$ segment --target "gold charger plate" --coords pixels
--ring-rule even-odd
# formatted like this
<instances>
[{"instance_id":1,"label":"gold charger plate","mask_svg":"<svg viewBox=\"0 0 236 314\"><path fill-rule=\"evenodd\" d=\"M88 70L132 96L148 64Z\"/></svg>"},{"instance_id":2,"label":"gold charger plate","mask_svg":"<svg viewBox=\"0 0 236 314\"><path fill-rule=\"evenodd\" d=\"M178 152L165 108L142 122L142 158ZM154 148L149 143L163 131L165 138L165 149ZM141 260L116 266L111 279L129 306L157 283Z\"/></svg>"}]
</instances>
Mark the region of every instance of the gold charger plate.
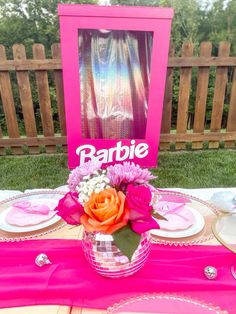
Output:
<instances>
[{"instance_id":1,"label":"gold charger plate","mask_svg":"<svg viewBox=\"0 0 236 314\"><path fill-rule=\"evenodd\" d=\"M216 219L220 213L217 208L206 201L200 199L196 197L186 194L180 192L164 191L157 190L156 193L157 201L160 200L162 196L166 197L187 198L189 202L186 206L195 211L196 211L203 217L204 221L204 227L198 232L190 236L178 237L176 236L176 232L173 232L173 238L169 233L169 237L159 236L151 234L153 244L154 243L168 245L180 246L184 246L200 244L208 241L214 238L212 230L212 224Z\"/></svg>"},{"instance_id":2,"label":"gold charger plate","mask_svg":"<svg viewBox=\"0 0 236 314\"><path fill-rule=\"evenodd\" d=\"M39 224L39 226L35 225L35 229L34 227L29 228L28 231L24 231L28 229L22 226L22 230L18 227L7 230L2 223L2 230L0 225L0 242L11 242L16 241L33 239L39 237L41 237L53 232L57 231L66 225L62 219L58 219L54 215L54 218L52 218L48 221L44 223ZM49 191L44 191L27 193L21 194L4 200L0 202L0 219L5 219L5 212L8 211L11 206L16 202L21 202L33 200L45 200L45 206L48 199L49 200L56 200L55 205L65 194L65 192L48 190ZM19 232L16 231L19 230Z\"/></svg>"},{"instance_id":3,"label":"gold charger plate","mask_svg":"<svg viewBox=\"0 0 236 314\"><path fill-rule=\"evenodd\" d=\"M132 297L122 300L119 302L108 308L106 314L127 314L131 313L138 314L146 314L150 313L161 314L165 314L182 313L187 314L191 313L206 314L227 314L229 311L222 310L219 306L200 300L178 294L162 293L154 293L152 294L145 294Z\"/></svg>"},{"instance_id":4,"label":"gold charger plate","mask_svg":"<svg viewBox=\"0 0 236 314\"><path fill-rule=\"evenodd\" d=\"M236 254L236 227L235 229L236 223L236 213L231 213L229 214L223 214L219 216L218 217L214 222L212 226L212 230L214 235L219 242L232 252ZM236 263L235 263L231 265L231 271L232 275L236 280Z\"/></svg>"}]
</instances>

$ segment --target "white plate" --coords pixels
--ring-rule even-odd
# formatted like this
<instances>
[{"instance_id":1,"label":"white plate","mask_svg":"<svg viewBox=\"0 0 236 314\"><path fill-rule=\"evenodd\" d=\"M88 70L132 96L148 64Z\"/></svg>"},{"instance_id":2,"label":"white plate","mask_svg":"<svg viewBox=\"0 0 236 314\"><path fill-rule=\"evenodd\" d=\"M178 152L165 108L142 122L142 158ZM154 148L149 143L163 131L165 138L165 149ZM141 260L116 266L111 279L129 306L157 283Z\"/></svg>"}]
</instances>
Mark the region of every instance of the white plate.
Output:
<instances>
[{"instance_id":1,"label":"white plate","mask_svg":"<svg viewBox=\"0 0 236 314\"><path fill-rule=\"evenodd\" d=\"M195 223L191 226L188 228L183 230L169 231L170 230L152 229L150 233L156 236L168 238L182 238L192 236L202 231L205 225L205 221L203 216L196 210L192 208L188 207L188 208L192 213L193 214L195 219Z\"/></svg>"},{"instance_id":2,"label":"white plate","mask_svg":"<svg viewBox=\"0 0 236 314\"><path fill-rule=\"evenodd\" d=\"M50 219L41 223L29 226L16 226L9 224L6 220L6 216L8 212L12 209L12 206L9 206L4 212L0 213L0 229L4 231L15 233L19 233L30 232L42 229L50 226L54 224L60 220L62 218L57 215L54 216ZM50 199L51 204L54 200L55 201L55 207L57 206L58 202L58 200L55 200ZM45 199L45 204L47 204L47 199Z\"/></svg>"}]
</instances>

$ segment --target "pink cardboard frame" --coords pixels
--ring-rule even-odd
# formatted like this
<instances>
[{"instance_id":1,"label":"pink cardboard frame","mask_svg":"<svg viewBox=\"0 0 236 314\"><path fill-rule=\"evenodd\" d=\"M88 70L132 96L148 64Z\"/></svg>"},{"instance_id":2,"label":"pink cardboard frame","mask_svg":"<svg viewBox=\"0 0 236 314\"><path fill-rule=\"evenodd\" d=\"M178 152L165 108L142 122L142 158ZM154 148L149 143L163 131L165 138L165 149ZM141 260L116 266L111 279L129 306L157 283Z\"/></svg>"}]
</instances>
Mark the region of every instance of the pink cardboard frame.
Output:
<instances>
[{"instance_id":1,"label":"pink cardboard frame","mask_svg":"<svg viewBox=\"0 0 236 314\"><path fill-rule=\"evenodd\" d=\"M68 154L68 164L69 168L73 168L91 159L103 161L104 165L125 161L123 160L132 161L145 167L155 167L157 163L158 151L165 84L166 72L168 57L170 31L173 14L173 9L169 8L145 7L107 6L83 5L68 5L58 4L58 12L60 19L61 49L64 86L66 116L67 132ZM99 29L149 31L153 32L153 44L151 61L149 94L147 120L146 134L145 139L88 139L82 138L81 124L80 99L80 83L78 61L78 29Z\"/></svg>"}]
</instances>

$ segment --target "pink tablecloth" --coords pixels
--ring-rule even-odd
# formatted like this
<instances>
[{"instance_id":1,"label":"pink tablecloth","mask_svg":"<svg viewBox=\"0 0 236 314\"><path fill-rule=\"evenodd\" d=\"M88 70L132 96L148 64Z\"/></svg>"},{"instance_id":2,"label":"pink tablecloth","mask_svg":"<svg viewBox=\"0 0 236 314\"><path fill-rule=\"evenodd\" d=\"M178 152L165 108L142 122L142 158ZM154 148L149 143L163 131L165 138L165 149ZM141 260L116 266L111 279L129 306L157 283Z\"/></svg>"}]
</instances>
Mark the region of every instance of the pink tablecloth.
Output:
<instances>
[{"instance_id":1,"label":"pink tablecloth","mask_svg":"<svg viewBox=\"0 0 236 314\"><path fill-rule=\"evenodd\" d=\"M218 305L232 313L236 313L236 280L231 276L230 265L236 261L236 255L219 246L208 246L174 247L153 245L151 254L144 268L131 277L120 279L112 279L104 278L94 272L85 259L81 247L81 242L76 240L35 240L31 241L0 244L0 308L7 307L30 305L57 304L72 305L95 308L106 308L121 299L142 293L159 292L173 292L183 295L200 299ZM46 253L53 263L40 268L34 263L35 257L40 253ZM203 273L203 268L208 265L215 266L218 270L218 277L214 280L207 280Z\"/></svg>"}]
</instances>

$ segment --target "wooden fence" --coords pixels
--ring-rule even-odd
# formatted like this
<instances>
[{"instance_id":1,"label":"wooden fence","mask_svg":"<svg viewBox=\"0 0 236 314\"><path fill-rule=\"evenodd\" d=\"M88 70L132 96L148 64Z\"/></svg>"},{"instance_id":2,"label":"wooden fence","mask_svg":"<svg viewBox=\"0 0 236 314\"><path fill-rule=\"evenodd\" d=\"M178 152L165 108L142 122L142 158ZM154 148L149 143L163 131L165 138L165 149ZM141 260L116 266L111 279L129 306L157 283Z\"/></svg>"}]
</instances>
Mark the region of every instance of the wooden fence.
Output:
<instances>
[{"instance_id":1,"label":"wooden fence","mask_svg":"<svg viewBox=\"0 0 236 314\"><path fill-rule=\"evenodd\" d=\"M220 142L224 142L224 146L228 148L235 148L236 134L236 70L236 57L230 57L230 43L221 41L218 48L218 56L211 56L212 45L209 41L201 43L199 56L193 56L193 44L187 42L182 45L182 53L180 57L174 56L174 48L170 47L162 124L160 149L169 150L174 144L176 149L185 149L187 143L191 141L192 149L200 149L204 147L215 148L219 147ZM52 153L62 149L66 152L66 130L62 76L61 71L60 48L59 44L52 44L52 58L46 58L44 46L40 44L33 45L33 59L27 59L24 45L16 44L13 48L13 59L7 59L4 46L0 45L0 86L2 121L6 124L6 129L0 127L0 155L6 154L10 149L13 154L21 154L26 153L35 154L43 150L48 153ZM211 116L208 130L206 126L206 109L209 90L210 69L214 69L214 87L211 108ZM193 122L189 127L189 109L190 95L195 88L194 109L192 114ZM226 91L229 91L229 102L227 108L226 126L222 130L222 120L225 103ZM175 116L174 113L173 88L178 86L178 96L176 101ZM56 97L56 105L52 109L52 88ZM193 87L192 77L195 68L196 83ZM32 87L34 83L37 96L32 95ZM41 133L36 122L40 119ZM55 132L55 125L59 120L59 126ZM174 81L174 77L178 77L178 82ZM24 132L19 129L23 125ZM232 77L229 81L229 71ZM34 97L38 98L36 105ZM16 89L12 88L15 83Z\"/></svg>"}]
</instances>

